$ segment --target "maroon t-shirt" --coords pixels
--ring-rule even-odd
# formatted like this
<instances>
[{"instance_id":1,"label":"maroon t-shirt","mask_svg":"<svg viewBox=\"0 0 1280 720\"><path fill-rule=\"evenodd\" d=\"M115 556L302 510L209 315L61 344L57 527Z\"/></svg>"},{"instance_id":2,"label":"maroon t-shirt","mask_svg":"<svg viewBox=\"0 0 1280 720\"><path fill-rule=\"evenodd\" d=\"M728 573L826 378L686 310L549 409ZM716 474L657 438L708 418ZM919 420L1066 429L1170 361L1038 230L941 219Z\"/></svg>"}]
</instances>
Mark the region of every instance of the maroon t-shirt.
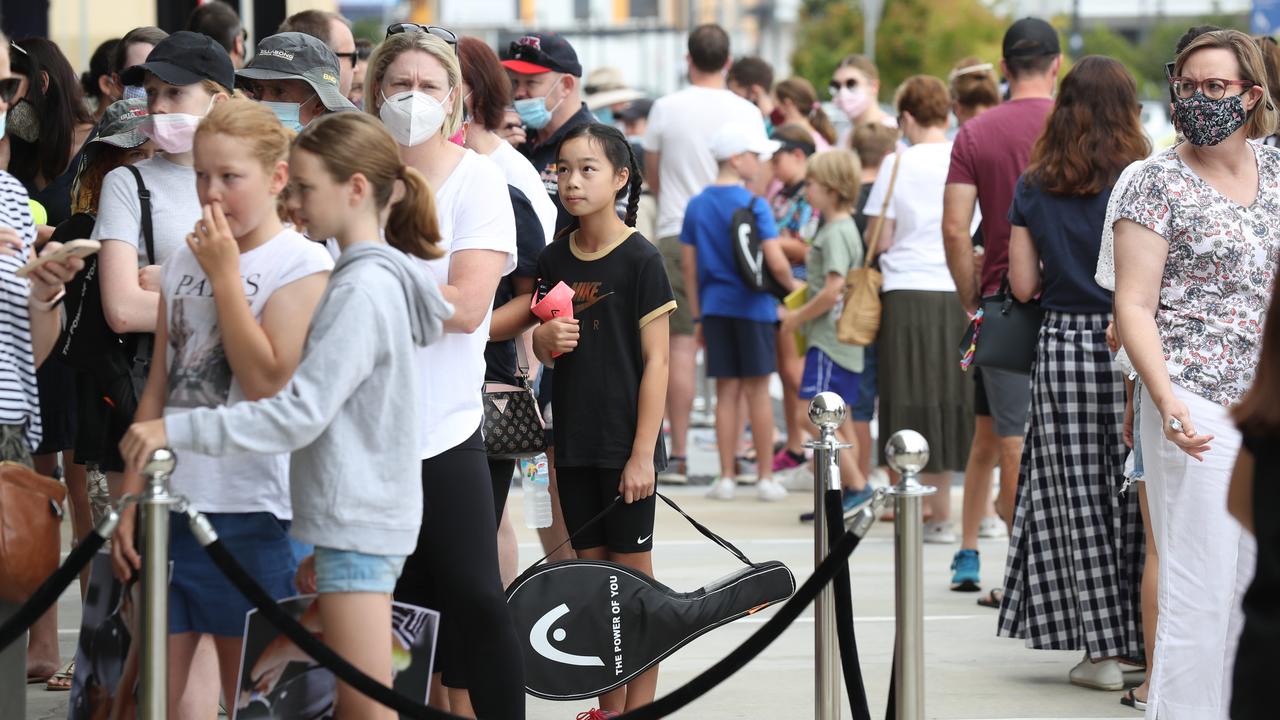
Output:
<instances>
[{"instance_id":1,"label":"maroon t-shirt","mask_svg":"<svg viewBox=\"0 0 1280 720\"><path fill-rule=\"evenodd\" d=\"M1007 271L1010 228L1008 217L1018 179L1026 167L1031 149L1041 133L1054 102L1051 98L1026 98L1006 102L965 123L954 141L947 183L974 185L977 189L985 254L981 283L981 295L987 296L995 293Z\"/></svg>"}]
</instances>

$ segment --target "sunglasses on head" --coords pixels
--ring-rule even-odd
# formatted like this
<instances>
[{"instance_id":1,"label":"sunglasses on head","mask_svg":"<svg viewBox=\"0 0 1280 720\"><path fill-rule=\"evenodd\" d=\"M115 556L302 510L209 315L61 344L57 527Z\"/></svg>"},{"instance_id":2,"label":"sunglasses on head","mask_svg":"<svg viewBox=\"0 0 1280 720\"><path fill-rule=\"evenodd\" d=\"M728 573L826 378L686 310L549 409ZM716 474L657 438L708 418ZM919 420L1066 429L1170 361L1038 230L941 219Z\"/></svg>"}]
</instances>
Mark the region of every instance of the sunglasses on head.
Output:
<instances>
[{"instance_id":1,"label":"sunglasses on head","mask_svg":"<svg viewBox=\"0 0 1280 720\"><path fill-rule=\"evenodd\" d=\"M456 52L458 41L456 34L445 28L437 26L423 25L416 23L405 22L391 25L387 28L386 37L407 32L424 32L432 35L442 40L452 47Z\"/></svg>"}]
</instances>

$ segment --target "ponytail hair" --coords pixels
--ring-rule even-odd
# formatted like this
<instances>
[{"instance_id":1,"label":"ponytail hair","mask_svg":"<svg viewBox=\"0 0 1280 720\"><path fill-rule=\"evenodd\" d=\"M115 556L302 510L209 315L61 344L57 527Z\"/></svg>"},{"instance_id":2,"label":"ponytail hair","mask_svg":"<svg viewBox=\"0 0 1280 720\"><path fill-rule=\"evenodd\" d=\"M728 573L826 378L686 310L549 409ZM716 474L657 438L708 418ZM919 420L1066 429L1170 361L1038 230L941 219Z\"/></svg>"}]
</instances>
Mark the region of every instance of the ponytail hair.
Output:
<instances>
[{"instance_id":1,"label":"ponytail hair","mask_svg":"<svg viewBox=\"0 0 1280 720\"><path fill-rule=\"evenodd\" d=\"M433 193L425 177L414 168L406 166L400 156L399 146L382 124L369 114L348 112L328 114L312 121L299 135L293 146L318 156L329 174L341 183L359 173L369 181L377 210L382 210L392 204L385 230L387 243L406 254L426 260L442 257L444 253L439 246L440 236ZM397 182L404 184L402 195L395 203L391 203Z\"/></svg>"},{"instance_id":2,"label":"ponytail hair","mask_svg":"<svg viewBox=\"0 0 1280 720\"><path fill-rule=\"evenodd\" d=\"M834 127L818 100L817 93L812 84L802 77L794 76L778 83L774 88L774 93L779 101L790 101L800 112L804 114L812 127L830 144L836 144L837 135Z\"/></svg>"},{"instance_id":3,"label":"ponytail hair","mask_svg":"<svg viewBox=\"0 0 1280 720\"><path fill-rule=\"evenodd\" d=\"M566 133L557 149L557 159L561 148L571 140L584 137L595 142L602 151L606 159L613 167L615 173L624 169L628 170L628 184L618 191L617 198L621 198L625 192L627 200L624 222L628 227L635 227L643 179L638 159L630 143L621 131L611 125L599 123L588 123L574 127ZM557 237L565 236L579 227L576 217L569 227L559 233Z\"/></svg>"}]
</instances>

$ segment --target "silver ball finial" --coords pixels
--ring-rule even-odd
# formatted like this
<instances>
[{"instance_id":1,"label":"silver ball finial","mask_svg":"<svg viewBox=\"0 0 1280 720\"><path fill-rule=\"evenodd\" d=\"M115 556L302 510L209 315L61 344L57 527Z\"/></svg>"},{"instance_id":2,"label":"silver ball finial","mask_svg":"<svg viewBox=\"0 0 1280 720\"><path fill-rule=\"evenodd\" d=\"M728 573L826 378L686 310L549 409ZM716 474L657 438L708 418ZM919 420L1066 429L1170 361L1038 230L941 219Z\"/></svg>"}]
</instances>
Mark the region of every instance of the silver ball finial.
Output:
<instances>
[{"instance_id":1,"label":"silver ball finial","mask_svg":"<svg viewBox=\"0 0 1280 720\"><path fill-rule=\"evenodd\" d=\"M821 428L829 427L834 429L842 424L846 416L846 405L838 394L831 392L823 392L816 395L811 401L808 412L809 419L817 426Z\"/></svg>"},{"instance_id":2,"label":"silver ball finial","mask_svg":"<svg viewBox=\"0 0 1280 720\"><path fill-rule=\"evenodd\" d=\"M177 464L177 460L176 456L171 449L166 447L158 449L152 453L151 457L143 467L143 475L150 476L157 474L171 474Z\"/></svg>"},{"instance_id":3,"label":"silver ball finial","mask_svg":"<svg viewBox=\"0 0 1280 720\"><path fill-rule=\"evenodd\" d=\"M891 436L885 446L885 458L890 467L898 473L917 473L927 465L930 455L929 445L924 436L913 430L900 430Z\"/></svg>"}]
</instances>

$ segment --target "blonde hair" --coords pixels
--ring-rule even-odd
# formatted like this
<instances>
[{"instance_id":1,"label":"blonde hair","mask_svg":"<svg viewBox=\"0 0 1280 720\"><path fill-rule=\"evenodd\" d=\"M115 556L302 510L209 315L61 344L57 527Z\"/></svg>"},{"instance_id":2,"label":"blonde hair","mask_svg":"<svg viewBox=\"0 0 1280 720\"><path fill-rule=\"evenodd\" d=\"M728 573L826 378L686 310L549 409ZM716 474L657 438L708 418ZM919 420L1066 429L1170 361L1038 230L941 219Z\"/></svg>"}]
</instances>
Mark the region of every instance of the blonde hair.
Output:
<instances>
[{"instance_id":1,"label":"blonde hair","mask_svg":"<svg viewBox=\"0 0 1280 720\"><path fill-rule=\"evenodd\" d=\"M364 104L366 113L376 117L382 100L380 86L388 67L402 54L409 51L421 51L436 59L445 68L452 97L451 107L446 107L447 115L440 132L445 138L454 135L461 125L463 113L462 75L457 56L453 48L441 39L427 32L403 32L390 35L375 49L369 60L366 74L365 91L367 99Z\"/></svg>"},{"instance_id":2,"label":"blonde hair","mask_svg":"<svg viewBox=\"0 0 1280 720\"><path fill-rule=\"evenodd\" d=\"M203 136L214 134L224 135L238 139L269 173L278 162L286 162L290 144L294 136L293 132L283 127L273 112L264 105L247 99L230 99L216 104L201 121L196 132L196 143Z\"/></svg>"},{"instance_id":3,"label":"blonde hair","mask_svg":"<svg viewBox=\"0 0 1280 720\"><path fill-rule=\"evenodd\" d=\"M861 166L857 157L847 150L834 149L816 153L808 159L806 170L806 179L820 184L830 189L836 196L841 209L852 209L856 203L861 186Z\"/></svg>"},{"instance_id":4,"label":"blonde hair","mask_svg":"<svg viewBox=\"0 0 1280 720\"><path fill-rule=\"evenodd\" d=\"M1226 29L1207 32L1192 40L1176 59L1174 76L1180 75L1186 62L1193 53L1205 49L1225 49L1232 52L1238 64L1241 79L1251 82L1263 90L1262 96L1248 113L1245 125L1246 138L1257 139L1270 135L1275 131L1280 114L1271 104L1265 62L1259 49L1250 36L1237 30Z\"/></svg>"},{"instance_id":5,"label":"blonde hair","mask_svg":"<svg viewBox=\"0 0 1280 720\"><path fill-rule=\"evenodd\" d=\"M345 182L358 172L366 178L372 188L375 205L380 211L390 203L397 180L404 184L404 194L391 208L385 230L386 238L389 244L407 254L429 260L442 257L433 192L424 176L414 168L407 166L400 157L399 146L381 122L364 113L347 112L327 114L311 122L298 136L295 147L313 154L322 162L327 172L339 182Z\"/></svg>"}]
</instances>

